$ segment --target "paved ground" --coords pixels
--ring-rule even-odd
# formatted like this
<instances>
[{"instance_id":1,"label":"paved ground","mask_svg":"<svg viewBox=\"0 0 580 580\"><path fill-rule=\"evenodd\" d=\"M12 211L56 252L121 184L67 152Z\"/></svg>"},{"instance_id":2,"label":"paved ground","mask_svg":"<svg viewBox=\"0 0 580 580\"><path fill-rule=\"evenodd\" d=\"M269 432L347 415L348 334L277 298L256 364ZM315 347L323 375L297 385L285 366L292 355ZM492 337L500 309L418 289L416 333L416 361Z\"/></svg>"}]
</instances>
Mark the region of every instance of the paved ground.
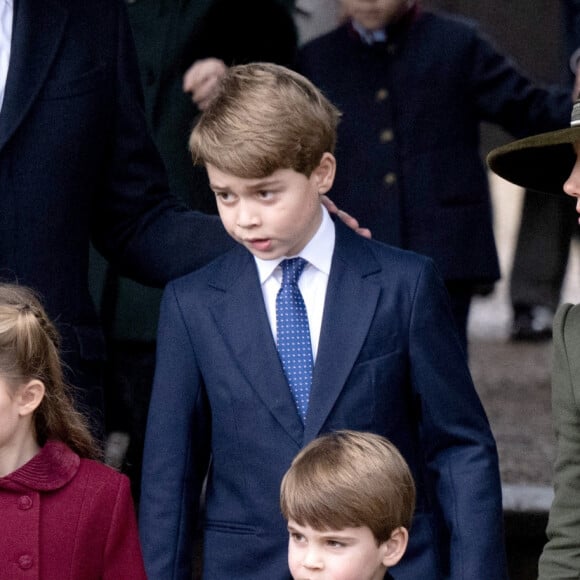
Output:
<instances>
[{"instance_id":1,"label":"paved ground","mask_svg":"<svg viewBox=\"0 0 580 580\"><path fill-rule=\"evenodd\" d=\"M488 415L498 446L506 516L506 531L511 580L537 580L537 560L545 540L544 532L549 506L553 495L551 483L555 446L551 423L550 382L552 346L550 341L539 344L525 343L511 343L508 339L511 313L507 297L507 281L513 254L514 240L518 224L522 191L492 175L491 180L495 214L496 234L500 255L503 279L498 283L493 294L475 301L470 321L470 365L476 386ZM569 268L563 292L563 302L580 302L580 248L573 244Z\"/></svg>"}]
</instances>

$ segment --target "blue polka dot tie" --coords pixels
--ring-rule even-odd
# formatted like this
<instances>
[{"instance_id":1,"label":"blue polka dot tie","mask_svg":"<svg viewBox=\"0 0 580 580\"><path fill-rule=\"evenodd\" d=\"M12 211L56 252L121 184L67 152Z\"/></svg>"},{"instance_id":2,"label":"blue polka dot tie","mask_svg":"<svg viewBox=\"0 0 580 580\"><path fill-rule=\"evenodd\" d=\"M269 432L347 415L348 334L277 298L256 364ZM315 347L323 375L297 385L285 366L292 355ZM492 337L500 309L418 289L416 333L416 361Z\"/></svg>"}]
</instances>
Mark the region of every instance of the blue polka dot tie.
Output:
<instances>
[{"instance_id":1,"label":"blue polka dot tie","mask_svg":"<svg viewBox=\"0 0 580 580\"><path fill-rule=\"evenodd\" d=\"M283 277L282 284L276 299L277 343L277 347L284 371L299 414L304 423L308 406L312 378L313 360L308 320L305 305L298 286L298 280L307 262L302 258L291 258L281 262Z\"/></svg>"}]
</instances>

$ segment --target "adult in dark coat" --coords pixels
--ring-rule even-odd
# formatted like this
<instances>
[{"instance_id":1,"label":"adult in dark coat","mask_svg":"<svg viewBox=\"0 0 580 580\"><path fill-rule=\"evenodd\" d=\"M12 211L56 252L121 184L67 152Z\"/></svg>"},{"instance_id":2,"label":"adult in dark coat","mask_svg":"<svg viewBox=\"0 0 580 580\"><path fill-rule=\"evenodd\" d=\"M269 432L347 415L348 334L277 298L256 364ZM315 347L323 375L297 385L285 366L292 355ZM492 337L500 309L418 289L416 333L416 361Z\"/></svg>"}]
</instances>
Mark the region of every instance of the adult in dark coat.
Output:
<instances>
[{"instance_id":1,"label":"adult in dark coat","mask_svg":"<svg viewBox=\"0 0 580 580\"><path fill-rule=\"evenodd\" d=\"M294 62L297 43L296 32L289 9L276 0L246 0L243 4L237 0L135 0L127 4L127 10L136 48L145 100L145 114L152 134L167 170L171 190L193 209L216 214L215 198L202 168L194 167L187 146L188 137L199 110L192 98L183 88L183 77L191 64L211 57L219 59L228 64L265 60L287 65ZM104 304L104 318L111 340L153 342L155 338L161 292L120 276L114 265L106 277L105 295L100 297L102 277L96 275L94 292ZM97 261L95 268L104 268ZM261 25L265 19L269 26Z\"/></svg>"},{"instance_id":2,"label":"adult in dark coat","mask_svg":"<svg viewBox=\"0 0 580 580\"><path fill-rule=\"evenodd\" d=\"M470 299L476 287L493 283L500 275L492 225L492 211L485 167L480 154L480 123L484 121L496 123L517 137L567 126L571 97L565 90L551 92L532 83L480 33L475 22L422 10L413 2L398 2L411 7L385 28L386 42L368 45L349 22L308 44L300 50L298 69L318 85L344 114L339 129L337 152L338 170L332 194L336 203L363 221L371 230L375 239L433 257L443 275L450 293L459 329L465 342Z\"/></svg>"},{"instance_id":3,"label":"adult in dark coat","mask_svg":"<svg viewBox=\"0 0 580 580\"><path fill-rule=\"evenodd\" d=\"M193 209L209 213L216 213L215 196L209 187L205 169L193 165L187 145L188 138L199 109L189 93L184 90L184 76L191 65L210 58L222 61L227 65L258 61L269 61L290 66L296 58L297 35L289 6L284 5L282 0L135 0L126 6L135 42L145 98L145 114L155 142L166 166L171 190ZM93 255L93 291L99 302L108 346L107 375L107 431L129 432L130 440L124 468L134 483L140 481L140 465L146 417L155 359L155 343L161 291L156 288L147 287L120 275L115 265L108 266ZM106 269L106 275L99 275L99 269ZM138 497L138 486L134 486L134 495Z\"/></svg>"},{"instance_id":4,"label":"adult in dark coat","mask_svg":"<svg viewBox=\"0 0 580 580\"><path fill-rule=\"evenodd\" d=\"M93 411L102 408L101 366L104 356L104 341L87 283L89 240L123 272L149 284L161 285L177 275L186 273L224 251L231 244L216 217L190 212L169 194L164 166L149 135L145 119L139 73L124 5L114 0L45 0L15 0L10 59L3 104L0 113L0 276L32 287L41 293L50 317L56 321L63 338L63 355L71 373L71 381L80 388L79 401Z\"/></svg>"}]
</instances>

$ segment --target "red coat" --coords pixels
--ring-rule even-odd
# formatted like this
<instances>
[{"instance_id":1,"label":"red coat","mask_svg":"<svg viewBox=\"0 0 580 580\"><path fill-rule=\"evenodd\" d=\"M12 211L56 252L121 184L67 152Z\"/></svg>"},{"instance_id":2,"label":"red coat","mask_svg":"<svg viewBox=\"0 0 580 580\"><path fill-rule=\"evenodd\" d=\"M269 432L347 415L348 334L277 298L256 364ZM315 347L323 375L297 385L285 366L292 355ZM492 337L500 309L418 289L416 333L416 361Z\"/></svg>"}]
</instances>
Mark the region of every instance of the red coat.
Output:
<instances>
[{"instance_id":1,"label":"red coat","mask_svg":"<svg viewBox=\"0 0 580 580\"><path fill-rule=\"evenodd\" d=\"M18 470L0 480L0 578L14 580L87 580L100 579L121 580L146 579L128 478L101 463L80 458L61 442L48 442L36 456Z\"/></svg>"}]
</instances>

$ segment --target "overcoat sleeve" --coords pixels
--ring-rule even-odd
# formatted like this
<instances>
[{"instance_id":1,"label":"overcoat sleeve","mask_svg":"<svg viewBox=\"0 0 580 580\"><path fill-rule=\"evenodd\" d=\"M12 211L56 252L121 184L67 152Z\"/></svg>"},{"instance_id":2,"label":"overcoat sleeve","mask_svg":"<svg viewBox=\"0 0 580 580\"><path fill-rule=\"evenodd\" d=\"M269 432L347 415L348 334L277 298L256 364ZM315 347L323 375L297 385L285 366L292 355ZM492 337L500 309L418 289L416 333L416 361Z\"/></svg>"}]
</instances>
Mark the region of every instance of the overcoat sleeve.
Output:
<instances>
[{"instance_id":1,"label":"overcoat sleeve","mask_svg":"<svg viewBox=\"0 0 580 580\"><path fill-rule=\"evenodd\" d=\"M550 510L547 531L548 541L543 550L539 563L539 580L574 579L580 578L580 414L578 403L580 396L580 306L565 304L559 308L554 320L553 333L552 413L557 445L557 454L554 470L554 481L555 497Z\"/></svg>"},{"instance_id":2,"label":"overcoat sleeve","mask_svg":"<svg viewBox=\"0 0 580 580\"><path fill-rule=\"evenodd\" d=\"M232 247L233 242L225 232L218 217L192 211L169 192L165 168L149 132L145 117L141 84L134 43L125 9L120 5L117 26L116 50L109 55L115 70L113 86L109 88L114 106L109 144L97 194L94 199L91 229L93 242L100 252L119 267L122 273L146 284L159 286L204 264Z\"/></svg>"}]
</instances>

